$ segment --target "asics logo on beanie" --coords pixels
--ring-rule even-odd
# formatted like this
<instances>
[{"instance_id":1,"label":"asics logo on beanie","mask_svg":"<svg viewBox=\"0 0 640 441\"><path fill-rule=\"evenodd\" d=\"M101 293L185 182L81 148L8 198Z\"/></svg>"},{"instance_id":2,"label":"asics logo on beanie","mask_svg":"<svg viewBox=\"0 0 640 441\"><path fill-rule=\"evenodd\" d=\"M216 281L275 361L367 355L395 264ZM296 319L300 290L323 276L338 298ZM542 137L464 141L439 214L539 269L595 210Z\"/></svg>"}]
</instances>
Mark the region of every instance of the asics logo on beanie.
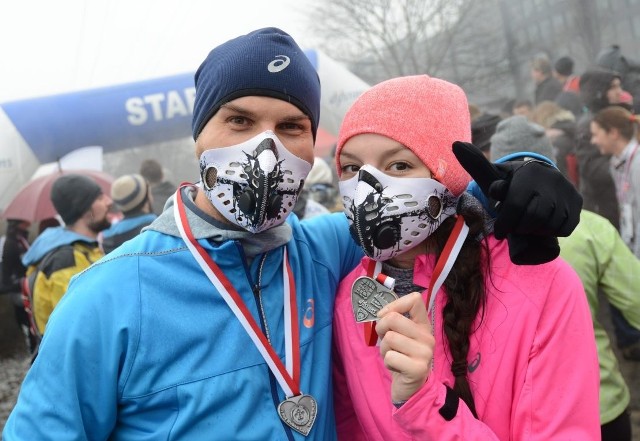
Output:
<instances>
[{"instance_id":1,"label":"asics logo on beanie","mask_svg":"<svg viewBox=\"0 0 640 441\"><path fill-rule=\"evenodd\" d=\"M275 59L269 63L268 67L268 71L272 73L276 73L281 71L285 69L290 63L290 58L284 55L277 55Z\"/></svg>"}]
</instances>

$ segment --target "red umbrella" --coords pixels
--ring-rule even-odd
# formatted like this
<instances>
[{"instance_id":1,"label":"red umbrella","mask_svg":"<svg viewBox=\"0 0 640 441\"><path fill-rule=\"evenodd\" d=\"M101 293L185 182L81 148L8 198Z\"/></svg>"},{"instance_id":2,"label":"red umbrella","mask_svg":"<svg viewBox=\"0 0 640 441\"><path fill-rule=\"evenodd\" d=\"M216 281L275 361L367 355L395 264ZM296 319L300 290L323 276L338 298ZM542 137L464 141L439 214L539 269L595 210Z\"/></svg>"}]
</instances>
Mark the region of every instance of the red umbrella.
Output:
<instances>
[{"instance_id":1,"label":"red umbrella","mask_svg":"<svg viewBox=\"0 0 640 441\"><path fill-rule=\"evenodd\" d=\"M114 178L108 174L103 172L92 170L65 170L42 176L32 180L23 186L18 192L2 213L2 217L8 219L20 219L35 222L54 217L57 213L50 199L50 194L52 186L56 179L62 175L71 174L79 174L87 176L95 180L106 194L110 194L110 188Z\"/></svg>"}]
</instances>

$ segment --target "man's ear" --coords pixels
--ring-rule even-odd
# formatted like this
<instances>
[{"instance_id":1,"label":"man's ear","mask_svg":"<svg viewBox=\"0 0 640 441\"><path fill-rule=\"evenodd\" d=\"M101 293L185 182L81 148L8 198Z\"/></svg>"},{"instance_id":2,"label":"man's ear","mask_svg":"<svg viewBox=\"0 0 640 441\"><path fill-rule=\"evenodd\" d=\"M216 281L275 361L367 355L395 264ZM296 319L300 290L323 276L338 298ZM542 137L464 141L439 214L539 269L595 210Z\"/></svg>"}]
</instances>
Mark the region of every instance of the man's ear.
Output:
<instances>
[{"instance_id":1,"label":"man's ear","mask_svg":"<svg viewBox=\"0 0 640 441\"><path fill-rule=\"evenodd\" d=\"M619 129L615 127L611 127L609 131L609 135L613 137L616 141L617 140L621 139L621 134Z\"/></svg>"}]
</instances>

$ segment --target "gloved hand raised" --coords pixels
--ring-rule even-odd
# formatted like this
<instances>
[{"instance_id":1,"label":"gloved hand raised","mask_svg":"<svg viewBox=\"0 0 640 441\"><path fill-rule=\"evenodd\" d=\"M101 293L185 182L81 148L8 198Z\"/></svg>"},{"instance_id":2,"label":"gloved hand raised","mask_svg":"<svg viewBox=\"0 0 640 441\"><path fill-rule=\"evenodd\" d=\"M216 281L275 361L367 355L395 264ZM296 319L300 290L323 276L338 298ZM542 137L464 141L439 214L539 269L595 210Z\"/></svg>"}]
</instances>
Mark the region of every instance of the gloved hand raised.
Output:
<instances>
[{"instance_id":1,"label":"gloved hand raised","mask_svg":"<svg viewBox=\"0 0 640 441\"><path fill-rule=\"evenodd\" d=\"M526 154L521 155L518 159L496 164L492 163L485 158L481 151L470 143L454 142L453 151L460 163L472 177L484 195L489 198L487 208L494 211L496 216L494 231L496 238L501 239L506 237L509 242L511 260L517 264L535 264L547 262L557 257L560 252L556 236L568 236L578 224L582 202L582 198L575 188L558 170L542 160L532 159ZM511 154L507 159L517 157Z\"/></svg>"}]
</instances>

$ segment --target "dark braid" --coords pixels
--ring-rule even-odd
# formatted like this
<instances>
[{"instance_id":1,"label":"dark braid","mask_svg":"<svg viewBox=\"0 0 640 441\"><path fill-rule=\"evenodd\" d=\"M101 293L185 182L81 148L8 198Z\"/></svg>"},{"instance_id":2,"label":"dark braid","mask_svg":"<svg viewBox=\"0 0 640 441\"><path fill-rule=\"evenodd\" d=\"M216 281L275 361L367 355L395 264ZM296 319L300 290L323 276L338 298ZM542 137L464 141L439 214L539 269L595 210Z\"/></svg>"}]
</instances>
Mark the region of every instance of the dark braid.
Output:
<instances>
[{"instance_id":1,"label":"dark braid","mask_svg":"<svg viewBox=\"0 0 640 441\"><path fill-rule=\"evenodd\" d=\"M485 304L485 295L483 270L489 266L489 254L487 242L478 238L485 236L485 220L481 212L473 209L467 209L462 213L469 228L469 233L458 257L444 283L444 287L447 294L447 302L443 310L443 328L453 360L451 369L455 377L454 390L467 405L477 419L477 414L473 397L467 378L467 359L474 320ZM450 217L438 229L433 237L438 256L440 255L456 220Z\"/></svg>"}]
</instances>

